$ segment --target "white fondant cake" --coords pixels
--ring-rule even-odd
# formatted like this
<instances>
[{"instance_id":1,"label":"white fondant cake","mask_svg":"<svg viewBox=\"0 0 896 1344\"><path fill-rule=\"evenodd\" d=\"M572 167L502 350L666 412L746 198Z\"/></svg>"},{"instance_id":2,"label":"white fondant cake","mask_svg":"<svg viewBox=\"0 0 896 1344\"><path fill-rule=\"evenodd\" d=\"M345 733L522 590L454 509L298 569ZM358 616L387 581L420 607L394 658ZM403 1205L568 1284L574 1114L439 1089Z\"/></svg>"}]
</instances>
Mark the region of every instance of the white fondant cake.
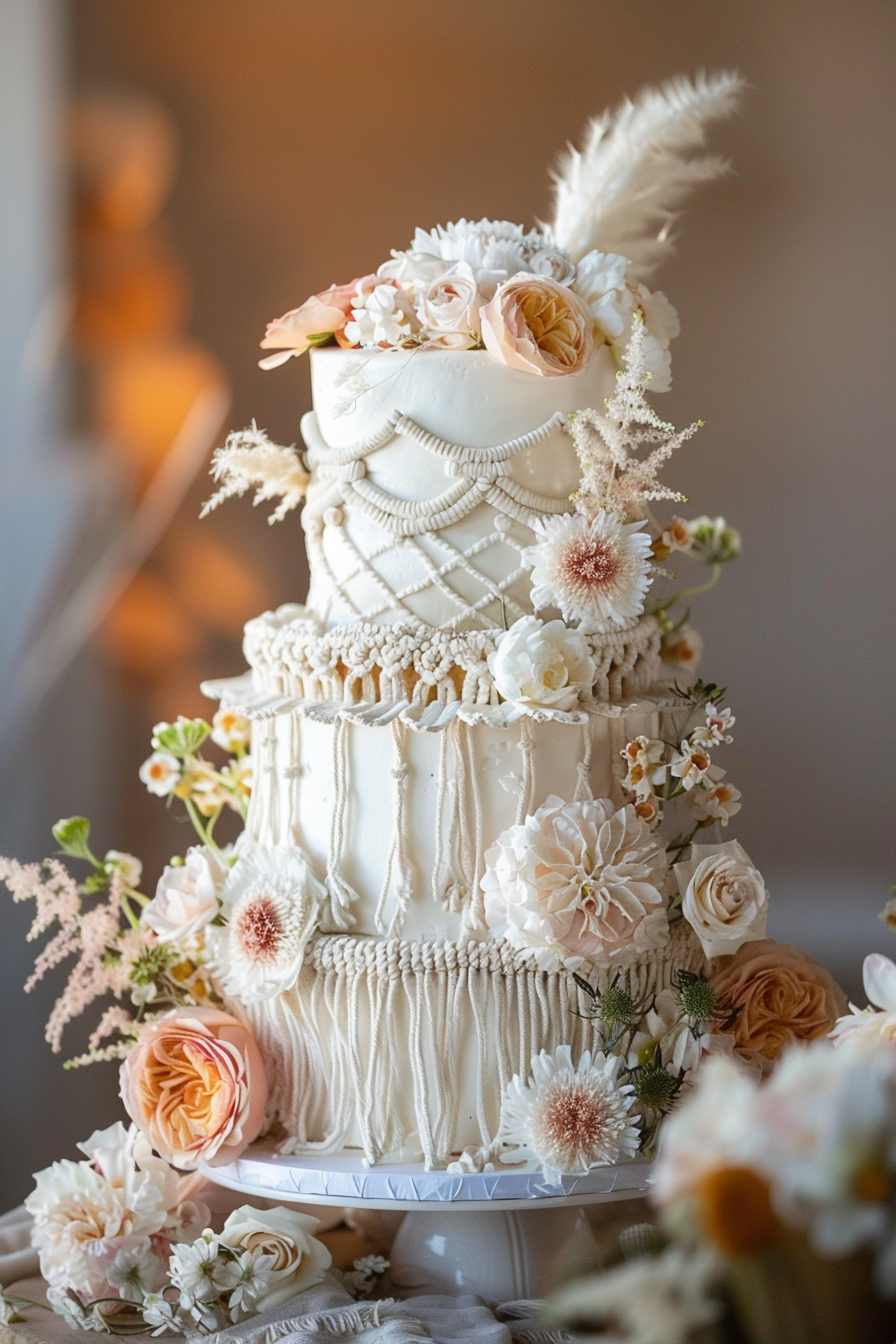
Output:
<instances>
[{"instance_id":1,"label":"white fondant cake","mask_svg":"<svg viewBox=\"0 0 896 1344\"><path fill-rule=\"evenodd\" d=\"M303 420L304 455L276 447L253 427L216 454L217 502L255 485L259 499L283 496L275 519L302 501L311 579L307 602L264 614L246 626L247 675L204 687L253 723L254 786L245 829L207 941L212 979L261 1044L271 1081L268 1121L289 1151L359 1148L370 1163L389 1157L486 1162L505 1145L526 1145L551 1170L586 1170L644 1147L720 1025L708 998L686 997L712 956L764 935L767 893L738 844L694 844L737 812L739 795L711 758L733 721L717 687L694 680L697 643L661 563L675 550L718 568L739 549L722 519L656 521L653 501L682 498L657 481L660 468L697 427L675 434L644 397L667 386L675 310L638 279L638 264L656 261L667 244L651 236L656 208L628 202L632 258L601 246L599 205L583 195L580 160L573 154L558 187L558 220L552 233L484 219L421 232L375 274L324 291L267 327L265 368L310 350L313 409ZM550 1119L551 1078L580 1093L594 1135L578 1155L563 1107ZM620 1121L601 1139L598 1115ZM639 1130L625 1127L635 1098Z\"/></svg>"}]
</instances>

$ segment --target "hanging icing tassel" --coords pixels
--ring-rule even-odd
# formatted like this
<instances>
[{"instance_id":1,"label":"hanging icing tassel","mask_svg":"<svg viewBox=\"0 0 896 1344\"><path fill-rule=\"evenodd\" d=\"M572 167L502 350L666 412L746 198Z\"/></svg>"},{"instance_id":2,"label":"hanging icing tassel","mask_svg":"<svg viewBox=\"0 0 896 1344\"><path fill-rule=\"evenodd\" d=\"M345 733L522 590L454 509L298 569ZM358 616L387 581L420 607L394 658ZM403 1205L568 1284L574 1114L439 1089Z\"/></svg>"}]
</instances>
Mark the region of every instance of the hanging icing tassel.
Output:
<instances>
[{"instance_id":1,"label":"hanging icing tassel","mask_svg":"<svg viewBox=\"0 0 896 1344\"><path fill-rule=\"evenodd\" d=\"M413 869L410 861L406 820L407 784L409 773L407 758L408 728L396 718L392 723L394 756L391 774L394 781L394 829L386 865L385 877L375 915L376 930L394 937L401 929L413 892ZM395 911L390 921L386 923L386 903L395 881Z\"/></svg>"},{"instance_id":2,"label":"hanging icing tassel","mask_svg":"<svg viewBox=\"0 0 896 1344\"><path fill-rule=\"evenodd\" d=\"M333 923L339 931L345 931L353 926L355 921L351 911L351 906L359 900L358 894L342 875L340 869L344 854L346 829L345 825L349 791L348 768L348 725L343 719L337 719L334 725L333 746L333 783L334 793L327 870L327 885L330 897L330 911Z\"/></svg>"},{"instance_id":3,"label":"hanging icing tassel","mask_svg":"<svg viewBox=\"0 0 896 1344\"><path fill-rule=\"evenodd\" d=\"M580 802L592 800L594 796L590 778L593 745L591 717L582 727L583 747L582 756L577 765L577 782L572 802Z\"/></svg>"}]
</instances>

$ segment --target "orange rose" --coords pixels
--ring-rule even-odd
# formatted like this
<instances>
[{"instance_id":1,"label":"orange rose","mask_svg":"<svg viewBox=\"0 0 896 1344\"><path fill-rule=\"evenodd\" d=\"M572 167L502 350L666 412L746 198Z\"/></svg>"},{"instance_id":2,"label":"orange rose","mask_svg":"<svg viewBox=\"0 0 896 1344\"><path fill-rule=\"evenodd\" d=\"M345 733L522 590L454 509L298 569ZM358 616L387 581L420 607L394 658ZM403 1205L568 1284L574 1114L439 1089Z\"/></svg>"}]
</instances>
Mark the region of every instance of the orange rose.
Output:
<instances>
[{"instance_id":1,"label":"orange rose","mask_svg":"<svg viewBox=\"0 0 896 1344\"><path fill-rule=\"evenodd\" d=\"M261 1054L250 1032L235 1018L212 1007L173 1011L144 1025L137 1043L121 1068L121 1094L125 1109L158 1153L176 1167L192 1171L202 1162L220 1166L234 1160L259 1133L266 1113L267 1083Z\"/></svg>"},{"instance_id":2,"label":"orange rose","mask_svg":"<svg viewBox=\"0 0 896 1344\"><path fill-rule=\"evenodd\" d=\"M593 352L593 316L582 300L567 287L546 277L520 272L498 288L492 300L480 313L483 344L492 356L509 367L544 376L558 376L580 372Z\"/></svg>"},{"instance_id":3,"label":"orange rose","mask_svg":"<svg viewBox=\"0 0 896 1344\"><path fill-rule=\"evenodd\" d=\"M344 285L334 286L307 299L300 307L269 323L260 348L277 350L281 353L260 360L260 367L267 369L276 367L293 356L303 353L314 342L311 338L332 335L342 344L339 338L351 316L353 303L357 303L359 289L369 288L377 283L377 276L369 275Z\"/></svg>"},{"instance_id":4,"label":"orange rose","mask_svg":"<svg viewBox=\"0 0 896 1344\"><path fill-rule=\"evenodd\" d=\"M720 1008L739 1012L732 1026L725 1028L734 1035L736 1053L767 1072L785 1047L794 1043L807 1042L826 1035L846 1008L846 997L829 972L800 948L768 939L745 943L735 955L722 961L710 982L718 997Z\"/></svg>"}]
</instances>

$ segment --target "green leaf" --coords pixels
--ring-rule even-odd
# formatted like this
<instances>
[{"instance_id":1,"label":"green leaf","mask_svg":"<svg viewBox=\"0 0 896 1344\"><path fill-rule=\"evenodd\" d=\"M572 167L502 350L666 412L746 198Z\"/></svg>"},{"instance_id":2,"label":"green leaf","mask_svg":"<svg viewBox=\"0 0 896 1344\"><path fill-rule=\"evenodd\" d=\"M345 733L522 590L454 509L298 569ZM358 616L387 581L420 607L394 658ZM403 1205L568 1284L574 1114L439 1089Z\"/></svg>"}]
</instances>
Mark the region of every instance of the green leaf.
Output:
<instances>
[{"instance_id":1,"label":"green leaf","mask_svg":"<svg viewBox=\"0 0 896 1344\"><path fill-rule=\"evenodd\" d=\"M80 858L96 864L96 860L89 848L88 841L90 830L90 822L85 817L75 817L58 820L52 829L52 835L64 853L72 857Z\"/></svg>"},{"instance_id":2,"label":"green leaf","mask_svg":"<svg viewBox=\"0 0 896 1344\"><path fill-rule=\"evenodd\" d=\"M306 339L310 347L318 347L323 346L331 342L334 338L334 333L330 332L323 332L307 336Z\"/></svg>"},{"instance_id":3,"label":"green leaf","mask_svg":"<svg viewBox=\"0 0 896 1344\"><path fill-rule=\"evenodd\" d=\"M178 758L183 758L194 754L211 733L211 726L201 718L189 719L180 715L174 724L164 723L157 725L152 738L152 746L159 750L166 751Z\"/></svg>"}]
</instances>

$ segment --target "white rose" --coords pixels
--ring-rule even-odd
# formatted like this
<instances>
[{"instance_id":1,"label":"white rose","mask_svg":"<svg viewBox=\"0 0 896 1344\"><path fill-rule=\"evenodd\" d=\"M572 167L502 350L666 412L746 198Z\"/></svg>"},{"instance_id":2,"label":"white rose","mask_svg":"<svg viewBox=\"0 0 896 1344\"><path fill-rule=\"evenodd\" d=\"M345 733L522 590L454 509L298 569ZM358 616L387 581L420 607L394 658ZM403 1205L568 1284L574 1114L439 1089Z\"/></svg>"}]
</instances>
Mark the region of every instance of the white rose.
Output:
<instances>
[{"instance_id":1,"label":"white rose","mask_svg":"<svg viewBox=\"0 0 896 1344\"><path fill-rule=\"evenodd\" d=\"M489 655L488 664L498 691L504 699L519 705L522 709L549 708L566 711L573 708L581 695L589 696L597 671L584 637L558 620L544 622L534 616L525 616L497 637L496 650Z\"/></svg>"},{"instance_id":2,"label":"white rose","mask_svg":"<svg viewBox=\"0 0 896 1344\"><path fill-rule=\"evenodd\" d=\"M208 925L217 914L219 908L218 897L229 871L218 855L209 846L194 846L188 850L183 865L166 867L158 883L155 896L143 912L141 921L153 929L161 943L179 942L195 935Z\"/></svg>"},{"instance_id":3,"label":"white rose","mask_svg":"<svg viewBox=\"0 0 896 1344\"><path fill-rule=\"evenodd\" d=\"M265 1210L243 1205L230 1214L225 1223L219 1239L226 1245L273 1256L268 1290L257 1299L256 1308L259 1312L270 1310L321 1281L332 1262L330 1251L312 1235L318 1224L314 1217L281 1207Z\"/></svg>"},{"instance_id":4,"label":"white rose","mask_svg":"<svg viewBox=\"0 0 896 1344\"><path fill-rule=\"evenodd\" d=\"M764 938L766 934L768 895L763 878L737 841L711 845L691 845L691 860L675 865L674 872L683 900L682 913L697 935L707 957L732 954L745 942Z\"/></svg>"},{"instance_id":5,"label":"white rose","mask_svg":"<svg viewBox=\"0 0 896 1344\"><path fill-rule=\"evenodd\" d=\"M576 275L576 267L568 255L560 250L552 247L545 247L536 252L524 268L535 274L546 276L559 284L571 285Z\"/></svg>"},{"instance_id":6,"label":"white rose","mask_svg":"<svg viewBox=\"0 0 896 1344\"><path fill-rule=\"evenodd\" d=\"M481 328L479 313L480 297L475 274L467 262L458 262L422 288L418 304L418 315L430 338L430 343L443 348L456 349L472 348L479 342Z\"/></svg>"}]
</instances>

